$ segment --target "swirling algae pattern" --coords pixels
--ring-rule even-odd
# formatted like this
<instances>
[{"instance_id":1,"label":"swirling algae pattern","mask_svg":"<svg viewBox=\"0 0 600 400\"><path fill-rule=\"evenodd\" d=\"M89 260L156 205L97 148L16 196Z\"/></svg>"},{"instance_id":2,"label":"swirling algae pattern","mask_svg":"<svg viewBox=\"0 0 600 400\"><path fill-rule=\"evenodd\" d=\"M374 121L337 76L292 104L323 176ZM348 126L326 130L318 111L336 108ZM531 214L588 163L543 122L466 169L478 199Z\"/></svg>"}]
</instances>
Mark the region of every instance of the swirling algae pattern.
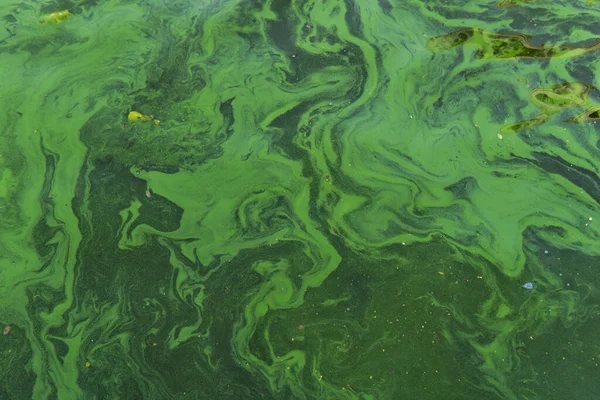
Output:
<instances>
[{"instance_id":1,"label":"swirling algae pattern","mask_svg":"<svg viewBox=\"0 0 600 400\"><path fill-rule=\"evenodd\" d=\"M600 320L600 178L598 64L600 5L594 1L516 1L190 0L68 0L31 2L8 0L0 2L5 29L0 34L0 104L4 117L0 122L0 319L5 333L1 337L0 398L13 399L291 399L591 399L597 391Z\"/></svg>"}]
</instances>

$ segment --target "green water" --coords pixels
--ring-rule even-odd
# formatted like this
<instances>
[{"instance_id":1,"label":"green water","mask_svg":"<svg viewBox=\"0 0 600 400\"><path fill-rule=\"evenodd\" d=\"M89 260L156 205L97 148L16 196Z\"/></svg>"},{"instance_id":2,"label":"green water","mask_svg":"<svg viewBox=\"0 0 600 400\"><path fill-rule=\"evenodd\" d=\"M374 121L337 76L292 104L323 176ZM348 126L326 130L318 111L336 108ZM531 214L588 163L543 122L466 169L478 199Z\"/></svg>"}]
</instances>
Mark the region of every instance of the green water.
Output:
<instances>
[{"instance_id":1,"label":"green water","mask_svg":"<svg viewBox=\"0 0 600 400\"><path fill-rule=\"evenodd\" d=\"M0 0L0 82L0 329L0 399L599 399L600 387L600 145L599 141L600 91L595 87L600 69L600 3L596 1L239 0L136 0L26 1Z\"/></svg>"}]
</instances>

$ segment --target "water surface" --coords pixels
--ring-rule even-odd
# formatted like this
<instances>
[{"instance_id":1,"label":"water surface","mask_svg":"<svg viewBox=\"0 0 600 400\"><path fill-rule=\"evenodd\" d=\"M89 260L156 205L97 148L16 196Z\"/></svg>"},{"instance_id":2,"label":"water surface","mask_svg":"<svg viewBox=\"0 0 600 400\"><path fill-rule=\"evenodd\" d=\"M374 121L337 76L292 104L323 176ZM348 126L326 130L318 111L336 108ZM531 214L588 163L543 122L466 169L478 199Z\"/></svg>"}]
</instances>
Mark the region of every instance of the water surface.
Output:
<instances>
[{"instance_id":1,"label":"water surface","mask_svg":"<svg viewBox=\"0 0 600 400\"><path fill-rule=\"evenodd\" d=\"M596 1L470 1L151 0L1 1L0 8L4 28L0 33L0 324L0 399L592 399L599 392L600 324L600 195L599 94L600 4Z\"/></svg>"}]
</instances>

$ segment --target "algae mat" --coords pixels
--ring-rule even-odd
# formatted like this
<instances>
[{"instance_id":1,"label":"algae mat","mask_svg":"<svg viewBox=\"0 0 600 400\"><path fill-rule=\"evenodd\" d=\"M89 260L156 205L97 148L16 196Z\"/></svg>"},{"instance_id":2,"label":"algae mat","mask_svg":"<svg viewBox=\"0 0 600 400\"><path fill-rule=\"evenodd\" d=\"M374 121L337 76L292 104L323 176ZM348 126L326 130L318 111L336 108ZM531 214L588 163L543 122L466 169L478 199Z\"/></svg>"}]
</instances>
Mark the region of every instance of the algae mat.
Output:
<instances>
[{"instance_id":1,"label":"algae mat","mask_svg":"<svg viewBox=\"0 0 600 400\"><path fill-rule=\"evenodd\" d=\"M592 1L531 1L155 0L1 1L3 28L0 33L0 325L0 399L592 399L599 390L600 324L600 162L599 137L600 3Z\"/></svg>"}]
</instances>

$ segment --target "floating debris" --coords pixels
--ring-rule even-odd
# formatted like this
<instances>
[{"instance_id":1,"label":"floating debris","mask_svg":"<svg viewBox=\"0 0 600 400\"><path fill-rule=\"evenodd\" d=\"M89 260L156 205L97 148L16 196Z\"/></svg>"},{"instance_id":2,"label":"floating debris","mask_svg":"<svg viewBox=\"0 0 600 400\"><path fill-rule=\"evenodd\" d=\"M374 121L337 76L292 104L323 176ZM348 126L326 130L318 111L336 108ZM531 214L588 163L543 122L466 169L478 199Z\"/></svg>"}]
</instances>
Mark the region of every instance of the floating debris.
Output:
<instances>
[{"instance_id":1,"label":"floating debris","mask_svg":"<svg viewBox=\"0 0 600 400\"><path fill-rule=\"evenodd\" d=\"M135 121L142 122L151 121L157 125L159 125L160 121L154 118L154 116L147 116L135 111L131 111L128 115L128 121Z\"/></svg>"},{"instance_id":2,"label":"floating debris","mask_svg":"<svg viewBox=\"0 0 600 400\"><path fill-rule=\"evenodd\" d=\"M4 334L5 336L9 334L11 330L11 326L9 325L8 325L4 328L3 332L3 336Z\"/></svg>"},{"instance_id":3,"label":"floating debris","mask_svg":"<svg viewBox=\"0 0 600 400\"><path fill-rule=\"evenodd\" d=\"M534 288L534 284L532 282L528 282L523 285L522 286L522 287L527 289L530 290Z\"/></svg>"},{"instance_id":4,"label":"floating debris","mask_svg":"<svg viewBox=\"0 0 600 400\"><path fill-rule=\"evenodd\" d=\"M42 24L49 22L47 23L59 23L65 19L66 19L72 16L72 15L68 10L64 10L62 11L56 12L49 14L45 16L39 21Z\"/></svg>"}]
</instances>

